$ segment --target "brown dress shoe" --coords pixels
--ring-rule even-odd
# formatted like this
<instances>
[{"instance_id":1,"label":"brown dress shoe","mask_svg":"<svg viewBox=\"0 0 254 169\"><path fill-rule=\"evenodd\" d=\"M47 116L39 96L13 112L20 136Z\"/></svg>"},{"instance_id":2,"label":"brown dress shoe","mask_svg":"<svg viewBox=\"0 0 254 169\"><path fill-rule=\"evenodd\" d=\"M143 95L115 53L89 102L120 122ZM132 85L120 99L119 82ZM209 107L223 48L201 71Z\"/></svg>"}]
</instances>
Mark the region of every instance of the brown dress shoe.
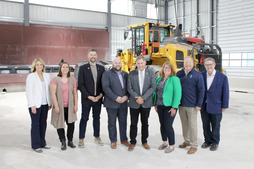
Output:
<instances>
[{"instance_id":1,"label":"brown dress shoe","mask_svg":"<svg viewBox=\"0 0 254 169\"><path fill-rule=\"evenodd\" d=\"M120 143L128 147L130 146L130 143L127 141L122 142Z\"/></svg>"},{"instance_id":2,"label":"brown dress shoe","mask_svg":"<svg viewBox=\"0 0 254 169\"><path fill-rule=\"evenodd\" d=\"M116 149L117 145L115 141L114 143L111 143L111 147L112 149Z\"/></svg>"},{"instance_id":3,"label":"brown dress shoe","mask_svg":"<svg viewBox=\"0 0 254 169\"><path fill-rule=\"evenodd\" d=\"M135 147L135 144L130 144L129 149L128 147L128 151L133 151Z\"/></svg>"},{"instance_id":4,"label":"brown dress shoe","mask_svg":"<svg viewBox=\"0 0 254 169\"><path fill-rule=\"evenodd\" d=\"M189 144L191 143L184 142L178 146L180 147L178 148L184 148L191 145Z\"/></svg>"},{"instance_id":5,"label":"brown dress shoe","mask_svg":"<svg viewBox=\"0 0 254 169\"><path fill-rule=\"evenodd\" d=\"M150 149L150 147L147 143L143 143L145 144L142 144L145 149L148 150Z\"/></svg>"},{"instance_id":6,"label":"brown dress shoe","mask_svg":"<svg viewBox=\"0 0 254 169\"><path fill-rule=\"evenodd\" d=\"M187 153L190 154L194 154L197 150L197 148L195 147L190 147L190 148Z\"/></svg>"}]
</instances>

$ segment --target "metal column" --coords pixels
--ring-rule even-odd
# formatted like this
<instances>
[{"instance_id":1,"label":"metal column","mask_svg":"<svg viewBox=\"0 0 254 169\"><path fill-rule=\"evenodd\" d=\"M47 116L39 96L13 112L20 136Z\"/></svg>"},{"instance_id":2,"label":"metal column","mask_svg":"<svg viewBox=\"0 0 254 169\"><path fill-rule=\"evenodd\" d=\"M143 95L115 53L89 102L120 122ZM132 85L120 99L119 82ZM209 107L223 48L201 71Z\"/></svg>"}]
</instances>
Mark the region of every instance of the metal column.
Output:
<instances>
[{"instance_id":1,"label":"metal column","mask_svg":"<svg viewBox=\"0 0 254 169\"><path fill-rule=\"evenodd\" d=\"M165 3L165 24L168 24L168 0L166 0Z\"/></svg>"},{"instance_id":2,"label":"metal column","mask_svg":"<svg viewBox=\"0 0 254 169\"><path fill-rule=\"evenodd\" d=\"M29 26L29 0L25 0L24 3L24 24L25 26Z\"/></svg>"},{"instance_id":3,"label":"metal column","mask_svg":"<svg viewBox=\"0 0 254 169\"><path fill-rule=\"evenodd\" d=\"M111 24L112 26L111 19L111 0L108 0L108 6L107 21L107 29L109 33L109 57L111 58L112 49L110 48L112 48L112 44L111 29Z\"/></svg>"},{"instance_id":4,"label":"metal column","mask_svg":"<svg viewBox=\"0 0 254 169\"><path fill-rule=\"evenodd\" d=\"M213 39L214 31L214 20L213 22L214 18L214 4L213 6L214 1L212 0L210 0L210 43L214 43L214 37Z\"/></svg>"}]
</instances>

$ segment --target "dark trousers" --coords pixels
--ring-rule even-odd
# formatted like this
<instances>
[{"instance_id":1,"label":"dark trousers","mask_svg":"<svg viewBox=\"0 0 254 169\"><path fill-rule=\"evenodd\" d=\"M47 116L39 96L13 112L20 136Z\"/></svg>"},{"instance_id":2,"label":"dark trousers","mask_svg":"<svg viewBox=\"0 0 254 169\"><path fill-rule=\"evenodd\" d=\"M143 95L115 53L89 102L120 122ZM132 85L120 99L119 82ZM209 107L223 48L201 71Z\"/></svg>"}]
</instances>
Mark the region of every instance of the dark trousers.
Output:
<instances>
[{"instance_id":1,"label":"dark trousers","mask_svg":"<svg viewBox=\"0 0 254 169\"><path fill-rule=\"evenodd\" d=\"M167 106L157 105L158 113L160 124L161 125L160 128L162 139L163 141L167 141L168 139L169 145L174 145L175 143L175 135L173 127L173 123L175 118L175 116L172 117L170 112L168 111L172 108L171 106L167 107Z\"/></svg>"},{"instance_id":2,"label":"dark trousers","mask_svg":"<svg viewBox=\"0 0 254 169\"><path fill-rule=\"evenodd\" d=\"M152 108L143 108L141 107L137 109L130 108L131 125L130 126L130 139L131 144L136 144L137 128L138 130L137 126L138 122L139 114L141 114L141 138L142 144L147 143L147 139L149 134L148 127L149 127L148 123L148 119L150 114L150 109Z\"/></svg>"},{"instance_id":3,"label":"dark trousers","mask_svg":"<svg viewBox=\"0 0 254 169\"><path fill-rule=\"evenodd\" d=\"M75 128L74 122L72 123L68 123L68 107L65 107L64 110L64 118L67 125L67 137L68 141L72 141L73 139L74 128ZM57 129L57 131L60 141L63 140L65 140L65 132L64 128L59 128L61 129Z\"/></svg>"},{"instance_id":4,"label":"dark trousers","mask_svg":"<svg viewBox=\"0 0 254 169\"><path fill-rule=\"evenodd\" d=\"M206 110L206 104L205 106L201 112L201 116L203 125L203 132L205 140L205 142L210 144L211 143L215 144L219 144L220 138L220 123L222 119L222 114L209 114Z\"/></svg>"},{"instance_id":5,"label":"dark trousers","mask_svg":"<svg viewBox=\"0 0 254 169\"><path fill-rule=\"evenodd\" d=\"M36 149L47 146L46 145L46 142L45 137L47 125L48 106L49 105L41 105L41 107L40 108L36 108L36 114L34 114L31 112L31 108L29 108L29 111L31 119L31 144L33 149Z\"/></svg>"},{"instance_id":6,"label":"dark trousers","mask_svg":"<svg viewBox=\"0 0 254 169\"><path fill-rule=\"evenodd\" d=\"M99 137L100 135L100 123L101 105L101 101L98 101L98 102L82 103L82 114L80 122L79 139L83 139L85 138L85 134L86 130L87 122L89 119L89 115L91 107L92 109L93 117L93 121L94 137Z\"/></svg>"},{"instance_id":7,"label":"dark trousers","mask_svg":"<svg viewBox=\"0 0 254 169\"><path fill-rule=\"evenodd\" d=\"M121 142L127 141L126 129L127 127L127 107L125 108L116 108L118 109L112 108L105 108L107 109L108 117L108 128L109 136L111 143L117 142L117 136L116 119L118 118L119 125L120 137Z\"/></svg>"}]
</instances>

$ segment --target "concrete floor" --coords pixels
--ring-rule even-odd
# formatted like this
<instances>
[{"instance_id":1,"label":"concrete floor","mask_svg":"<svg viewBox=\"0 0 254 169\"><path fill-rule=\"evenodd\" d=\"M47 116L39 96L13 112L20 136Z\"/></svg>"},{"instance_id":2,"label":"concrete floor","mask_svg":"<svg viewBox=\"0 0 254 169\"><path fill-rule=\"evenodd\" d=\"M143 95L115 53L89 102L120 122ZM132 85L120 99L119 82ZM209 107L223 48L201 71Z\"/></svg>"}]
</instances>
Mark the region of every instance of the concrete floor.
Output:
<instances>
[{"instance_id":1,"label":"concrete floor","mask_svg":"<svg viewBox=\"0 0 254 169\"><path fill-rule=\"evenodd\" d=\"M166 154L162 151L156 149L162 143L159 128L159 123L157 115L153 108L150 115L149 124L150 134L148 142L152 148L148 151L141 146L140 139L140 128L139 126L138 142L134 152L128 152L125 146L118 144L118 148L114 150L110 148L110 142L108 137L107 124L107 115L105 109L102 109L101 120L101 137L105 144L104 146L98 146L93 141L93 137L92 120L89 119L84 149L77 148L73 149L68 148L65 152L60 150L60 145L56 131L50 123L51 116L51 112L49 112L47 133L46 138L48 144L52 148L49 150L44 150L42 154L36 153L30 148L30 117L26 105L26 101L25 92L0 94L0 169L26 169L43 168L47 169L62 168L66 169L70 168L80 169L131 169L135 168L140 169L158 169L162 168L179 169L213 169L249 169L254 168L254 154L253 152L254 134L253 130L254 126L254 106L253 102L254 98L254 94L230 92L230 107L223 115L221 131L221 141L218 151L212 152L208 149L203 149L199 147L203 143L203 139L200 115L198 117L198 151L192 155L187 155L187 149L181 149L177 146L183 142L181 125L178 113L174 124L176 139L176 144L175 149L172 153ZM78 144L79 121L77 121L74 137L75 144ZM79 104L78 120L81 113ZM128 117L128 136L130 122Z\"/></svg>"}]
</instances>

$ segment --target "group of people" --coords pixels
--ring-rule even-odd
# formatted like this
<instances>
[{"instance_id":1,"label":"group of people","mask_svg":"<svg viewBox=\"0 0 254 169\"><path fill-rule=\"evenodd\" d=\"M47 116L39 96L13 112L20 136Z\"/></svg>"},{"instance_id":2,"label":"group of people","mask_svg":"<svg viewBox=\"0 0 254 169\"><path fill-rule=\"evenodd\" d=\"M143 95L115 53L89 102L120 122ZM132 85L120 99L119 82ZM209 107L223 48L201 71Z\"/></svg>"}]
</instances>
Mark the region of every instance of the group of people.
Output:
<instances>
[{"instance_id":1,"label":"group of people","mask_svg":"<svg viewBox=\"0 0 254 169\"><path fill-rule=\"evenodd\" d=\"M61 144L61 149L66 151L67 145L73 149L77 146L73 143L74 124L77 119L78 103L78 99L77 88L81 93L82 112L79 127L79 140L78 147L84 148L86 128L91 108L93 116L93 131L94 141L99 145L105 145L100 137L100 117L102 103L106 107L108 118L108 131L112 149L117 149L117 129L116 124L117 118L119 123L120 143L128 147L128 151L133 151L137 142L136 137L137 137L139 116L141 121L141 142L143 147L148 150L151 149L147 141L149 134L149 119L150 111L153 106L159 117L161 137L163 142L157 149L164 150L166 154L174 151L175 139L173 124L177 112L179 112L182 125L182 130L184 142L178 146L182 148L189 146L188 154L194 154L197 150L197 113L201 110L204 138L204 142L201 147L206 148L210 147L211 152L217 150L220 139L220 124L222 117L222 113L228 108L229 100L229 89L227 77L220 72L215 70L216 64L214 58L207 58L204 62L206 71L199 73L194 68L194 61L192 57L188 56L184 58L184 68L176 73L173 64L169 62L164 63L156 80L154 72L146 68L146 59L141 55L136 58L136 69L128 73L121 70L122 66L122 62L120 58L115 58L112 62L112 68L106 72L104 67L96 63L97 57L97 51L91 48L88 52L88 58L89 62L80 67L79 73L77 81L71 74L68 62L62 62L57 76L50 81L49 75L45 73L45 63L40 59L35 59L31 67L31 74L27 77L26 90L29 111L31 118L31 140L32 148L37 152L42 152L42 150L51 148L46 144L45 137L48 110L52 107L51 124L56 128ZM128 141L127 132L127 118L128 106L130 109L130 142ZM65 129L65 122L67 125L67 136L68 142L66 145Z\"/></svg>"}]
</instances>

